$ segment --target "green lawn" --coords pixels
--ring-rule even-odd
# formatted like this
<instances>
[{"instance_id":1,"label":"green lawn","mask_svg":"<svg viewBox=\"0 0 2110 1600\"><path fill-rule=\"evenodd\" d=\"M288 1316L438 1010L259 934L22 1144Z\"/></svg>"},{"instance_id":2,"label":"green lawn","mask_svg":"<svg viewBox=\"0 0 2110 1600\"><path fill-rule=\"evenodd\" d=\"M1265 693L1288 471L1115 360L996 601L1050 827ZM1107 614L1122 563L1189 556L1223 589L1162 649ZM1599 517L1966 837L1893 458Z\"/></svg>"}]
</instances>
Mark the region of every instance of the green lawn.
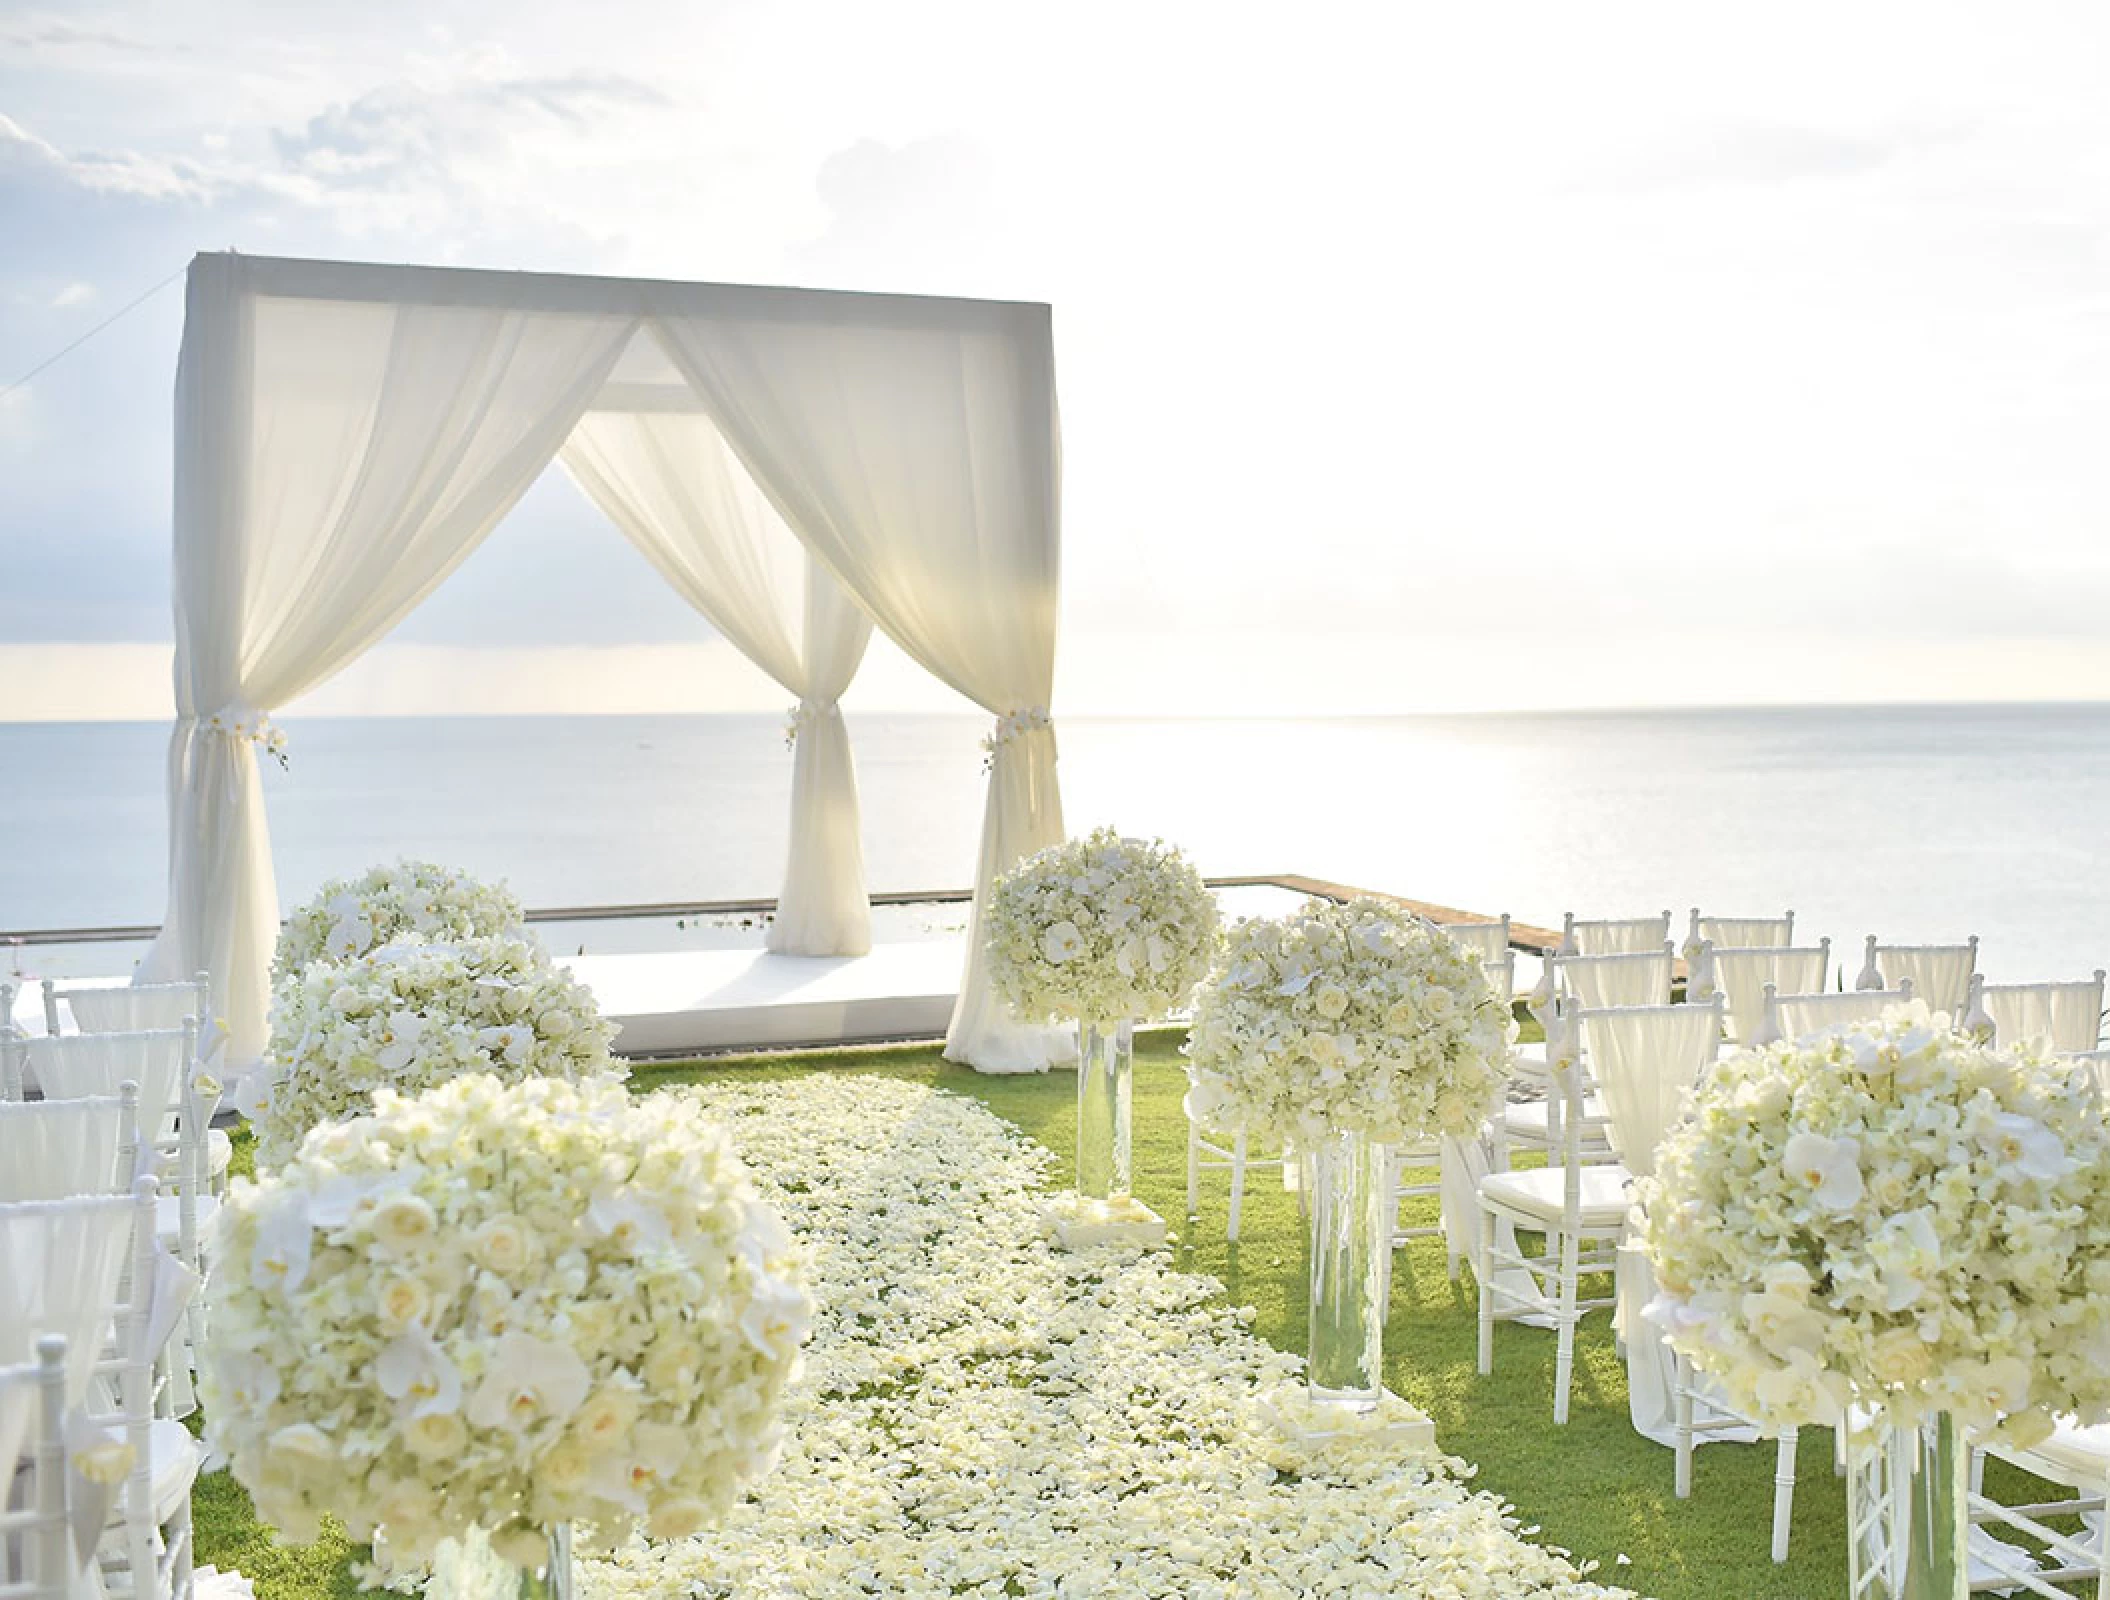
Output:
<instances>
[{"instance_id":1,"label":"green lawn","mask_svg":"<svg viewBox=\"0 0 2110 1600\"><path fill-rule=\"evenodd\" d=\"M1831 1436L1818 1428L1802 1432L1791 1560L1779 1567L1768 1560L1773 1446L1718 1443L1697 1453L1693 1499L1673 1498L1671 1453L1635 1435L1628 1421L1624 1376L1602 1313L1581 1328L1570 1422L1558 1429L1550 1421L1554 1341L1549 1331L1504 1323L1497 1328L1494 1378L1475 1374L1476 1302L1471 1280L1448 1281L1440 1241L1426 1238L1399 1252L1386 1339L1386 1381L1434 1418L1443 1450L1478 1466L1477 1486L1505 1497L1541 1539L1601 1564L1601 1577L1663 1600L1813 1600L1845 1592L1844 1491L1833 1472ZM1134 1111L1135 1184L1140 1197L1174 1222L1178 1264L1222 1279L1232 1299L1256 1308L1258 1333L1282 1349L1302 1352L1306 1337L1301 1225L1295 1201L1271 1169L1249 1183L1240 1246L1225 1242L1227 1176L1206 1173L1199 1221L1185 1223L1185 1125L1177 1034L1155 1033L1138 1040ZM641 1067L632 1078L637 1089L726 1080L760 1082L817 1072L902 1078L974 1097L1056 1153L1055 1182L1065 1181L1074 1134L1074 1074L988 1077L943 1062L934 1046ZM278 1548L253 1520L244 1493L221 1472L202 1481L196 1498L198 1559L254 1576L260 1600L311 1600L353 1593L341 1538L307 1550Z\"/></svg>"}]
</instances>

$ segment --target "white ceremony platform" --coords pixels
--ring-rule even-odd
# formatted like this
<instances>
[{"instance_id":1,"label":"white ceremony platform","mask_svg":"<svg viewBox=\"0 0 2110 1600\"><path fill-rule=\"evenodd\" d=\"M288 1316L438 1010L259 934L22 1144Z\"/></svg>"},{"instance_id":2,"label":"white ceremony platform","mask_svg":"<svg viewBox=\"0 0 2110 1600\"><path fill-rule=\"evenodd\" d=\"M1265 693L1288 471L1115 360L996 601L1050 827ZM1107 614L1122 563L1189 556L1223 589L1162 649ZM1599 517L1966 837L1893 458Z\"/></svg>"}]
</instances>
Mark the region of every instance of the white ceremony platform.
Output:
<instances>
[{"instance_id":1,"label":"white ceremony platform","mask_svg":"<svg viewBox=\"0 0 2110 1600\"><path fill-rule=\"evenodd\" d=\"M624 1056L678 1056L740 1049L821 1046L942 1037L957 998L965 954L964 940L956 936L877 945L860 957L790 956L749 948L562 957L559 962L592 988L604 1014L621 1026L614 1048Z\"/></svg>"}]
</instances>

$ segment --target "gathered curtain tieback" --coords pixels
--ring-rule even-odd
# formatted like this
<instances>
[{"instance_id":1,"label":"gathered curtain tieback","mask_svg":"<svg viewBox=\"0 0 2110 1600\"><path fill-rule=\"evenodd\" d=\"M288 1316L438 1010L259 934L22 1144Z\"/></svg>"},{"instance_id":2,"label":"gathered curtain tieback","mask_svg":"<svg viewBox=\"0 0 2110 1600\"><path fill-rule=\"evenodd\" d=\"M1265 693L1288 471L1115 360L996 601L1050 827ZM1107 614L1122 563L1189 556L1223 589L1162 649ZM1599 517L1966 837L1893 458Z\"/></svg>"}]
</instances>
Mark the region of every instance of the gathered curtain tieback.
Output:
<instances>
[{"instance_id":1,"label":"gathered curtain tieback","mask_svg":"<svg viewBox=\"0 0 2110 1600\"><path fill-rule=\"evenodd\" d=\"M998 717L992 732L982 740L985 772L992 770L995 757L1002 748L1031 733L1052 730L1052 719L1046 707L1036 706L1009 711Z\"/></svg>"},{"instance_id":2,"label":"gathered curtain tieback","mask_svg":"<svg viewBox=\"0 0 2110 1600\"><path fill-rule=\"evenodd\" d=\"M205 729L233 738L251 740L283 767L289 767L288 745L284 732L271 721L268 714L240 699L228 703L210 716L192 719Z\"/></svg>"},{"instance_id":3,"label":"gathered curtain tieback","mask_svg":"<svg viewBox=\"0 0 2110 1600\"><path fill-rule=\"evenodd\" d=\"M789 709L786 719L784 736L786 749L793 749L802 730L829 714L839 714L839 701L832 698L819 698L801 701Z\"/></svg>"}]
</instances>

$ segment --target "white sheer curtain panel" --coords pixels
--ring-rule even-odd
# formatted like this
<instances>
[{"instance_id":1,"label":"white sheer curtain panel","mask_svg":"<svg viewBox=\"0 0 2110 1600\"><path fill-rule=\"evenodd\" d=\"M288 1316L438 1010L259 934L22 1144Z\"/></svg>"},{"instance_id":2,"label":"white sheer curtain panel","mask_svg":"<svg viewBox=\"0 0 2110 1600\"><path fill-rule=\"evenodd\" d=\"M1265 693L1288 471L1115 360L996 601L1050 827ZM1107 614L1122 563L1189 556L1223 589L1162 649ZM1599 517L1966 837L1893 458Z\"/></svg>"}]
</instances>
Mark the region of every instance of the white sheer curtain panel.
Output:
<instances>
[{"instance_id":1,"label":"white sheer curtain panel","mask_svg":"<svg viewBox=\"0 0 2110 1600\"><path fill-rule=\"evenodd\" d=\"M1059 534L1058 449L1048 308L1037 306L879 301L872 297L791 297L749 303L737 318L700 311L656 319L665 346L745 466L790 525L888 635L927 670L998 717L960 996L947 1035L946 1056L991 1072L1032 1071L1075 1056L1067 1031L1017 1022L989 988L978 908L994 876L1064 836L1048 705L1052 694Z\"/></svg>"},{"instance_id":2,"label":"white sheer curtain panel","mask_svg":"<svg viewBox=\"0 0 2110 1600\"><path fill-rule=\"evenodd\" d=\"M142 982L211 973L231 1064L238 1071L261 1054L278 909L255 746L264 714L327 679L382 637L467 557L553 457L637 328L634 315L527 311L488 305L278 297L256 292L244 257L200 256L190 271L184 340L177 375L174 523L177 721L169 752L171 835L168 906L161 932L140 970Z\"/></svg>"},{"instance_id":3,"label":"white sheer curtain panel","mask_svg":"<svg viewBox=\"0 0 2110 1600\"><path fill-rule=\"evenodd\" d=\"M767 946L780 954L853 957L870 951L871 933L854 767L839 702L862 660L872 623L805 549L702 412L593 412L582 419L562 451L563 464L586 493L676 589L740 651L797 698L788 864Z\"/></svg>"}]
</instances>

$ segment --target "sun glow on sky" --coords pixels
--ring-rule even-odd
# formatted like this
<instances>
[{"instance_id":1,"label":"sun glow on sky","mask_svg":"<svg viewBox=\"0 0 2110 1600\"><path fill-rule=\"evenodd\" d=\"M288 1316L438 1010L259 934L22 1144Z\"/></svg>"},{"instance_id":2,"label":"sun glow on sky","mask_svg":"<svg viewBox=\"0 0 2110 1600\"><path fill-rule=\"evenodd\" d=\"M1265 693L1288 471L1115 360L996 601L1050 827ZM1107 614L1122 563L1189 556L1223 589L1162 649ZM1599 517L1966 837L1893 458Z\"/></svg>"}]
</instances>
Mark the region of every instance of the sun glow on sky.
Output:
<instances>
[{"instance_id":1,"label":"sun glow on sky","mask_svg":"<svg viewBox=\"0 0 2110 1600\"><path fill-rule=\"evenodd\" d=\"M1218 6L740 3L573 6L464 0L341 7L93 0L0 12L0 374L7 383L203 248L1050 300L1065 432L1064 591L1057 711L1367 712L1561 705L2110 696L2110 459L2100 445L2110 372L2110 13L2079 6ZM172 287L0 405L0 716L167 714L169 393L182 308ZM778 709L784 694L722 645L554 472L399 635L293 711L451 710ZM959 709L899 655L878 650L851 705Z\"/></svg>"}]
</instances>

